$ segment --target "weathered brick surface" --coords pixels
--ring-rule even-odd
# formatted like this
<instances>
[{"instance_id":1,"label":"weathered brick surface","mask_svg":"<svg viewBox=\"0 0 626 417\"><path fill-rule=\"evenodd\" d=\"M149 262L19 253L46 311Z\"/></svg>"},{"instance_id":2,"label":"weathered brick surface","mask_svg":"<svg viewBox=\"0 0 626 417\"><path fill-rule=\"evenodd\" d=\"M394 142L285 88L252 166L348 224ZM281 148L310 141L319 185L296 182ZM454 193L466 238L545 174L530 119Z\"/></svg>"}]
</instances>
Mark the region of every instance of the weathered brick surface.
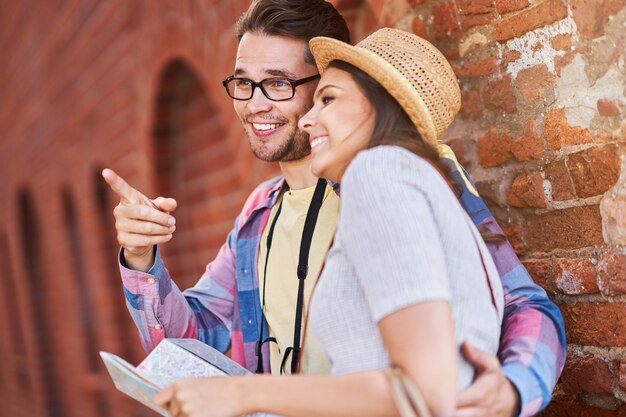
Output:
<instances>
[{"instance_id":1,"label":"weathered brick surface","mask_svg":"<svg viewBox=\"0 0 626 417\"><path fill-rule=\"evenodd\" d=\"M617 100L605 99L599 99L597 102L597 106L598 112L601 116L610 117L615 117L621 115L621 110L619 104Z\"/></svg>"},{"instance_id":2,"label":"weathered brick surface","mask_svg":"<svg viewBox=\"0 0 626 417\"><path fill-rule=\"evenodd\" d=\"M541 64L523 70L519 72L515 81L517 89L526 103L531 104L535 103L540 100L547 102L552 102L554 95L555 79L554 75L550 72L545 64Z\"/></svg>"},{"instance_id":3,"label":"weathered brick surface","mask_svg":"<svg viewBox=\"0 0 626 417\"><path fill-rule=\"evenodd\" d=\"M619 361L618 365L619 379L619 387L624 391L626 391L626 359L622 359L624 360Z\"/></svg>"},{"instance_id":4,"label":"weathered brick surface","mask_svg":"<svg viewBox=\"0 0 626 417\"><path fill-rule=\"evenodd\" d=\"M565 35L558 35L551 39L550 43L553 49L563 51L569 50L572 46L572 42L571 35L567 35L563 34Z\"/></svg>"},{"instance_id":5,"label":"weathered brick surface","mask_svg":"<svg viewBox=\"0 0 626 417\"><path fill-rule=\"evenodd\" d=\"M554 292L553 271L553 263L552 259L530 259L522 261L534 281L540 285L548 292Z\"/></svg>"},{"instance_id":6,"label":"weathered brick surface","mask_svg":"<svg viewBox=\"0 0 626 417\"><path fill-rule=\"evenodd\" d=\"M598 274L595 266L589 258L565 258L555 260L555 286L563 293L572 295L579 294L592 294L599 292L598 283Z\"/></svg>"},{"instance_id":7,"label":"weathered brick surface","mask_svg":"<svg viewBox=\"0 0 626 417\"><path fill-rule=\"evenodd\" d=\"M597 266L599 278L599 285L602 293L609 296L626 294L626 255L622 254L604 254L600 259Z\"/></svg>"},{"instance_id":8,"label":"weathered brick surface","mask_svg":"<svg viewBox=\"0 0 626 417\"><path fill-rule=\"evenodd\" d=\"M543 188L543 179L539 173L524 173L517 176L508 191L507 196L507 200L510 205L514 207L522 207L545 208L546 204Z\"/></svg>"},{"instance_id":9,"label":"weathered brick surface","mask_svg":"<svg viewBox=\"0 0 626 417\"><path fill-rule=\"evenodd\" d=\"M457 39L462 36L462 32L458 20L454 3L450 2L446 2L438 6L433 9L433 21L432 26L435 39Z\"/></svg>"},{"instance_id":10,"label":"weathered brick surface","mask_svg":"<svg viewBox=\"0 0 626 417\"><path fill-rule=\"evenodd\" d=\"M486 167L491 167L500 165L511 158L511 140L509 135L505 133L500 133L494 129L491 130L478 139L477 145L478 159L480 164Z\"/></svg>"},{"instance_id":11,"label":"weathered brick surface","mask_svg":"<svg viewBox=\"0 0 626 417\"><path fill-rule=\"evenodd\" d=\"M584 198L602 194L610 188L614 186L619 176L619 161L615 146L609 145L600 148L593 148L570 155L567 164L578 196Z\"/></svg>"},{"instance_id":12,"label":"weathered brick surface","mask_svg":"<svg viewBox=\"0 0 626 417\"><path fill-rule=\"evenodd\" d=\"M548 148L554 150L559 149L564 146L576 145L589 143L592 141L590 133L587 129L577 126L570 126L567 121L565 110L559 109L548 112L545 116L544 121L544 134Z\"/></svg>"},{"instance_id":13,"label":"weathered brick surface","mask_svg":"<svg viewBox=\"0 0 626 417\"><path fill-rule=\"evenodd\" d=\"M593 246L602 245L601 218L598 206L584 206L558 210L542 214L532 214L527 216L524 228L525 241L530 251L549 252L561 249L574 249Z\"/></svg>"},{"instance_id":14,"label":"weathered brick surface","mask_svg":"<svg viewBox=\"0 0 626 417\"><path fill-rule=\"evenodd\" d=\"M626 347L626 320L623 319L626 312L626 304L617 302L613 303L581 302L570 304L560 304L559 306L564 316L566 333L569 343L591 346L616 347Z\"/></svg>"},{"instance_id":15,"label":"weathered brick surface","mask_svg":"<svg viewBox=\"0 0 626 417\"><path fill-rule=\"evenodd\" d=\"M623 417L626 412L626 408L622 407L616 410L612 409L602 408L584 403L584 402L573 400L557 399L550 403L546 409L546 410L539 414L540 417Z\"/></svg>"},{"instance_id":16,"label":"weathered brick surface","mask_svg":"<svg viewBox=\"0 0 626 417\"><path fill-rule=\"evenodd\" d=\"M529 0L495 0L496 9L498 13L503 14L523 9L529 5Z\"/></svg>"},{"instance_id":17,"label":"weathered brick surface","mask_svg":"<svg viewBox=\"0 0 626 417\"><path fill-rule=\"evenodd\" d=\"M567 15L567 6L560 0L545 0L536 5L516 14L507 17L495 25L494 39L498 41L503 41L520 36L529 31L552 23L566 17Z\"/></svg>"},{"instance_id":18,"label":"weathered brick surface","mask_svg":"<svg viewBox=\"0 0 626 417\"><path fill-rule=\"evenodd\" d=\"M474 61L463 61L460 65L452 67L458 77L482 77L488 75L493 74L497 72L499 68L497 60L495 57L489 57Z\"/></svg>"},{"instance_id":19,"label":"weathered brick surface","mask_svg":"<svg viewBox=\"0 0 626 417\"><path fill-rule=\"evenodd\" d=\"M571 395L583 393L600 394L612 394L612 375L608 365L604 360L588 356L570 356L566 362L566 366L561 378L561 386L566 394Z\"/></svg>"},{"instance_id":20,"label":"weathered brick surface","mask_svg":"<svg viewBox=\"0 0 626 417\"><path fill-rule=\"evenodd\" d=\"M525 161L539 159L543 153L543 145L541 137L537 129L537 126L534 120L528 120L525 124L523 134L511 141L511 150L514 156L520 161Z\"/></svg>"},{"instance_id":21,"label":"weathered brick surface","mask_svg":"<svg viewBox=\"0 0 626 417\"><path fill-rule=\"evenodd\" d=\"M461 23L463 31L475 26L490 24L496 16L493 0L455 0L456 5L460 15Z\"/></svg>"},{"instance_id":22,"label":"weathered brick surface","mask_svg":"<svg viewBox=\"0 0 626 417\"><path fill-rule=\"evenodd\" d=\"M459 113L463 116L471 119L475 119L479 118L482 112L482 102L479 91L474 90L462 91L462 103L461 108Z\"/></svg>"},{"instance_id":23,"label":"weathered brick surface","mask_svg":"<svg viewBox=\"0 0 626 417\"><path fill-rule=\"evenodd\" d=\"M568 200L576 197L574 186L567 167L564 160L558 160L544 166L544 170L546 178L551 184L552 190L552 198L556 201Z\"/></svg>"},{"instance_id":24,"label":"weathered brick surface","mask_svg":"<svg viewBox=\"0 0 626 417\"><path fill-rule=\"evenodd\" d=\"M626 6L622 0L599 0L592 2L584 0L570 0L574 21L576 22L580 35L585 38L594 39L604 34L604 27L610 16L614 15Z\"/></svg>"},{"instance_id":25,"label":"weathered brick surface","mask_svg":"<svg viewBox=\"0 0 626 417\"><path fill-rule=\"evenodd\" d=\"M517 112L517 101L514 95L512 85L511 76L508 74L501 78L490 82L483 88L483 98L485 107L491 109L500 109L509 112Z\"/></svg>"}]
</instances>

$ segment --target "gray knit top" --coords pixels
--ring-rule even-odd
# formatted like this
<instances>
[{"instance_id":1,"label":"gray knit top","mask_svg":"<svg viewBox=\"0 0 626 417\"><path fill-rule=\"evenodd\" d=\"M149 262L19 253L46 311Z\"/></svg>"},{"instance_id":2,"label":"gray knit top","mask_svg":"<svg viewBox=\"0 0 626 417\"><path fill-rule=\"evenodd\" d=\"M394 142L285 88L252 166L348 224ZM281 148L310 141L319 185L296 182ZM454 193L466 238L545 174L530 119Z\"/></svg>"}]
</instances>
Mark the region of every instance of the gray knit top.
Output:
<instances>
[{"instance_id":1,"label":"gray knit top","mask_svg":"<svg viewBox=\"0 0 626 417\"><path fill-rule=\"evenodd\" d=\"M503 295L500 279L489 253L479 233L438 171L426 161L407 150L396 146L379 146L359 153L346 170L341 185L342 198L337 232L311 303L311 323L331 362L333 374L384 368L389 365L388 356L377 326L378 321L399 309L428 300L447 300L451 302L457 346L466 340L485 352L495 355L498 348L503 306ZM475 371L459 354L458 389L466 388L471 382ZM493 305L486 275L479 254L479 247L485 262L497 309Z\"/></svg>"}]
</instances>

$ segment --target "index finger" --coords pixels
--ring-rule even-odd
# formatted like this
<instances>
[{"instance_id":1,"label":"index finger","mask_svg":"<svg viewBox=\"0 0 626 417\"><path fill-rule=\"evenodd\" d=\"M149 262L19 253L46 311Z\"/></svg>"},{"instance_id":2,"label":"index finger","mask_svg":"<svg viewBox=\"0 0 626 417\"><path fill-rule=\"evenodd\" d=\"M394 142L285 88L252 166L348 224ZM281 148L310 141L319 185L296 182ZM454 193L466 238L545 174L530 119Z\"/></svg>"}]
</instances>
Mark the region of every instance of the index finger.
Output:
<instances>
[{"instance_id":1,"label":"index finger","mask_svg":"<svg viewBox=\"0 0 626 417\"><path fill-rule=\"evenodd\" d=\"M102 172L102 176L109 185L114 192L121 198L123 202L130 203L139 203L139 201L135 201L138 193L140 194L137 190L132 187L120 176L111 169L105 168Z\"/></svg>"}]
</instances>

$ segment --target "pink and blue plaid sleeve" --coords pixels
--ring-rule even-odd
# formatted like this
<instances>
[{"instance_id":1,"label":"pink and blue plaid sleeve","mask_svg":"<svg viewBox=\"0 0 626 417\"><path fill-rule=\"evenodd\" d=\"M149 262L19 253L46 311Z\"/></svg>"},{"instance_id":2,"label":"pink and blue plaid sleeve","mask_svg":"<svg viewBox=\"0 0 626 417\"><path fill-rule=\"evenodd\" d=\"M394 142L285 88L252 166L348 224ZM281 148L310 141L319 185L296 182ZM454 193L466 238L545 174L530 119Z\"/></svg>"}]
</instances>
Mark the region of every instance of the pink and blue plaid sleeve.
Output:
<instances>
[{"instance_id":1,"label":"pink and blue plaid sleeve","mask_svg":"<svg viewBox=\"0 0 626 417\"><path fill-rule=\"evenodd\" d=\"M122 261L122 252L120 251L119 263L127 306L134 322L139 330L142 346L148 353L164 338L194 338L202 341L223 352L227 350L230 344L230 332L233 314L235 282L235 258L234 251L236 236L236 227L230 233L226 242L221 248L215 260L208 264L204 273L195 286L183 292L176 286L164 264L157 246L154 264L148 272L137 271L126 268Z\"/></svg>"},{"instance_id":2,"label":"pink and blue plaid sleeve","mask_svg":"<svg viewBox=\"0 0 626 417\"><path fill-rule=\"evenodd\" d=\"M552 391L562 371L566 355L566 344L563 319L558 307L549 299L545 291L534 282L507 240L496 244L487 244L501 278L505 294L505 304L500 349L498 354L504 374L515 386L520 396L520 417L531 416L539 412L549 403ZM459 200L475 224L493 233L504 234L481 198L468 190L468 185L461 176L459 168L473 188L468 174L451 160L445 160L451 167L453 176L459 185L458 192Z\"/></svg>"}]
</instances>

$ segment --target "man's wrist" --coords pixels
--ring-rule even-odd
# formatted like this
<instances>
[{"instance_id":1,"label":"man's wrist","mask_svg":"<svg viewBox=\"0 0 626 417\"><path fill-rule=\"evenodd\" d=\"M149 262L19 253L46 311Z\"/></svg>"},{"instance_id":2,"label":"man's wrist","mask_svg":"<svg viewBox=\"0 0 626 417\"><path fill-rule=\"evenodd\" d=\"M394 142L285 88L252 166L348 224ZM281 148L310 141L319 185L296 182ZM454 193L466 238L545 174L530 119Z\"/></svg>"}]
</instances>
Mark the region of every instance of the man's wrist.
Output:
<instances>
[{"instance_id":1,"label":"man's wrist","mask_svg":"<svg viewBox=\"0 0 626 417\"><path fill-rule=\"evenodd\" d=\"M120 260L123 266L129 269L135 270L137 271L146 272L150 270L154 264L156 251L153 246L145 255L134 255L129 252L122 247Z\"/></svg>"}]
</instances>

